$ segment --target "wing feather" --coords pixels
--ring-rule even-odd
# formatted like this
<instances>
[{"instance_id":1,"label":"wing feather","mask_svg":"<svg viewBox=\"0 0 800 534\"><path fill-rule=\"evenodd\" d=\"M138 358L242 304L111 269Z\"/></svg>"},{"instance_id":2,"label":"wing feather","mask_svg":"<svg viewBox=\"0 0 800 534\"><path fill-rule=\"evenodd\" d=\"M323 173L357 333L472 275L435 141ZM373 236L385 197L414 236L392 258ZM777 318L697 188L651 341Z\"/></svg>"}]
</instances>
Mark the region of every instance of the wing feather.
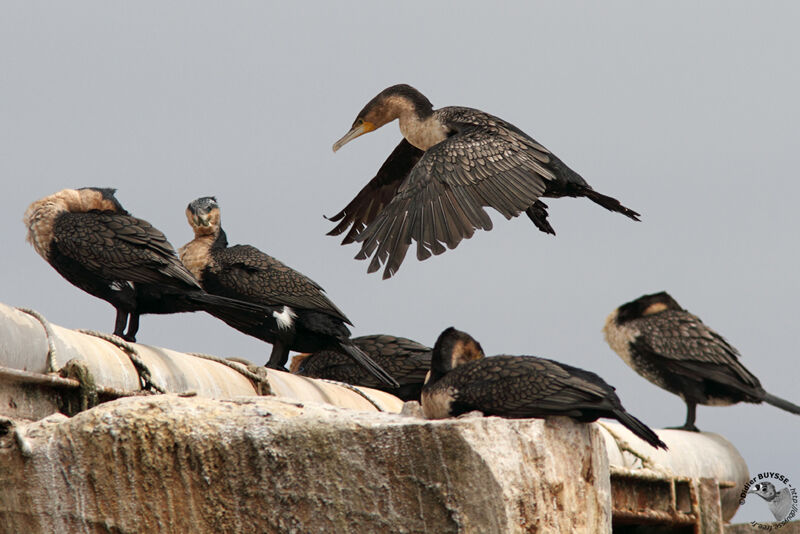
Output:
<instances>
[{"instance_id":1,"label":"wing feather","mask_svg":"<svg viewBox=\"0 0 800 534\"><path fill-rule=\"evenodd\" d=\"M204 275L204 282L208 288L214 286L214 292L233 298L270 305L287 305L297 309L314 310L328 313L350 324L347 318L325 294L321 286L306 276L250 245L237 245L223 249L213 249L212 254L217 267Z\"/></svg>"},{"instance_id":2,"label":"wing feather","mask_svg":"<svg viewBox=\"0 0 800 534\"><path fill-rule=\"evenodd\" d=\"M400 185L422 156L423 152L403 139L397 146L381 167L376 175L345 208L328 219L335 222L340 221L327 235L339 235L351 226L341 244L348 244L354 242L359 233L367 226L372 223L383 208L391 201Z\"/></svg>"},{"instance_id":3,"label":"wing feather","mask_svg":"<svg viewBox=\"0 0 800 534\"><path fill-rule=\"evenodd\" d=\"M743 384L749 387L760 388L760 381L739 362L739 351L720 335L702 322L699 318L688 312L680 310L667 310L630 323L642 333L637 340L639 350L643 350L661 359L673 371L697 378L707 378L736 387Z\"/></svg>"},{"instance_id":4,"label":"wing feather","mask_svg":"<svg viewBox=\"0 0 800 534\"><path fill-rule=\"evenodd\" d=\"M458 388L457 400L466 404L479 407L485 412L502 414L511 417L533 417L552 414L579 416L583 410L597 410L610 409L616 398L611 387L596 375L549 360L535 357L494 356L468 364L451 372L452 378L445 377L445 381L454 380L459 384L469 384L469 387Z\"/></svg>"},{"instance_id":5,"label":"wing feather","mask_svg":"<svg viewBox=\"0 0 800 534\"><path fill-rule=\"evenodd\" d=\"M358 242L362 244L356 259L372 258L368 269L370 273L385 265L384 278L392 276L400 266L411 243L417 241L417 258L424 259L456 247L462 240L472 237L476 229L490 230L493 223L484 208L491 207L509 219L528 209L545 191L548 182L556 177L549 167L553 160L547 150L518 129L496 117L468 108L444 108L435 112L438 120L450 130L451 136L423 152L403 140L390 156L373 179L346 208L331 220L342 220L330 234L341 234L349 224L353 224L343 242Z\"/></svg>"},{"instance_id":6,"label":"wing feather","mask_svg":"<svg viewBox=\"0 0 800 534\"><path fill-rule=\"evenodd\" d=\"M109 280L123 280L139 283L164 284L181 287L199 287L198 282L179 260L172 246L161 232L145 221L128 215L106 212L87 212L83 213L66 213L58 217L54 226L55 241L60 253L76 261L99 276Z\"/></svg>"}]
</instances>

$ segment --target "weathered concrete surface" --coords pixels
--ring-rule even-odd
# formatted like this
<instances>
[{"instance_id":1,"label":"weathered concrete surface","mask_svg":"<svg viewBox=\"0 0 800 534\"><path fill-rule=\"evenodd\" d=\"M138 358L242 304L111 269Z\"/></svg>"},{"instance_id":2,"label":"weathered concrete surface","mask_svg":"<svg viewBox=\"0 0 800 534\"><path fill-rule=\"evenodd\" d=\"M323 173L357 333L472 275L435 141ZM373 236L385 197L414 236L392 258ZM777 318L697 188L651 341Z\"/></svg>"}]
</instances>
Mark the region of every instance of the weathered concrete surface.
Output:
<instances>
[{"instance_id":1,"label":"weathered concrete surface","mask_svg":"<svg viewBox=\"0 0 800 534\"><path fill-rule=\"evenodd\" d=\"M605 445L596 426L576 423L566 418L515 421L476 417L431 422L392 414L358 412L310 403L305 406L272 397L248 397L231 401L170 396L119 399L67 419L60 415L19 427L0 437L0 528L5 532L470 532L610 532L610 493Z\"/></svg>"}]
</instances>

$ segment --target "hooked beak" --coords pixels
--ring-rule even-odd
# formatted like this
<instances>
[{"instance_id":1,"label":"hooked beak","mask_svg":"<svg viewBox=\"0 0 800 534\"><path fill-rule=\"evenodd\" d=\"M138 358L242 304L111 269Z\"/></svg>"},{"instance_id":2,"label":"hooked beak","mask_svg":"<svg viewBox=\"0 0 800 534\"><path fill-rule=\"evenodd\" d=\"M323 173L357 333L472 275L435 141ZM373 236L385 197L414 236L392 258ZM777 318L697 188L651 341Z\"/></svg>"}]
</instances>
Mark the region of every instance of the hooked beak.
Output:
<instances>
[{"instance_id":1,"label":"hooked beak","mask_svg":"<svg viewBox=\"0 0 800 534\"><path fill-rule=\"evenodd\" d=\"M375 130L375 125L371 122L366 121L361 124L355 126L333 145L333 151L335 152L350 141L364 134Z\"/></svg>"}]
</instances>

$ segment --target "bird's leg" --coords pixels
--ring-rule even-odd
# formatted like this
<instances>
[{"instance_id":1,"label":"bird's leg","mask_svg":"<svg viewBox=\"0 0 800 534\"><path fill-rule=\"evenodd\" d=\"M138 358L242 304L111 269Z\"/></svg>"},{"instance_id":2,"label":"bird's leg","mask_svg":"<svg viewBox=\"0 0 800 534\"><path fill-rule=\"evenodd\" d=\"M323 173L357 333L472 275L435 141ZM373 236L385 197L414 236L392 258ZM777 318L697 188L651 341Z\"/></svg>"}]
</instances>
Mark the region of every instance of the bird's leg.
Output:
<instances>
[{"instance_id":1,"label":"bird's leg","mask_svg":"<svg viewBox=\"0 0 800 534\"><path fill-rule=\"evenodd\" d=\"M117 307L116 312L116 316L115 323L114 334L120 337L124 337L124 332L128 319L128 313Z\"/></svg>"},{"instance_id":2,"label":"bird's leg","mask_svg":"<svg viewBox=\"0 0 800 534\"><path fill-rule=\"evenodd\" d=\"M539 230L545 233L555 235L555 232L547 219L548 215L547 209L547 205L538 199L530 207L526 209L526 214Z\"/></svg>"},{"instance_id":3,"label":"bird's leg","mask_svg":"<svg viewBox=\"0 0 800 534\"><path fill-rule=\"evenodd\" d=\"M687 409L687 413L686 420L683 426L677 427L667 427L670 428L695 432L701 432L695 425L696 413L696 402L686 401Z\"/></svg>"},{"instance_id":4,"label":"bird's leg","mask_svg":"<svg viewBox=\"0 0 800 534\"><path fill-rule=\"evenodd\" d=\"M281 340L276 340L273 344L273 348L268 362L266 367L281 370L285 370L285 365L288 360L289 351L288 344Z\"/></svg>"},{"instance_id":5,"label":"bird's leg","mask_svg":"<svg viewBox=\"0 0 800 534\"><path fill-rule=\"evenodd\" d=\"M139 327L139 323L140 315L135 312L131 312L129 321L127 333L121 337L127 341L132 342L136 342L136 335L138 331Z\"/></svg>"}]
</instances>

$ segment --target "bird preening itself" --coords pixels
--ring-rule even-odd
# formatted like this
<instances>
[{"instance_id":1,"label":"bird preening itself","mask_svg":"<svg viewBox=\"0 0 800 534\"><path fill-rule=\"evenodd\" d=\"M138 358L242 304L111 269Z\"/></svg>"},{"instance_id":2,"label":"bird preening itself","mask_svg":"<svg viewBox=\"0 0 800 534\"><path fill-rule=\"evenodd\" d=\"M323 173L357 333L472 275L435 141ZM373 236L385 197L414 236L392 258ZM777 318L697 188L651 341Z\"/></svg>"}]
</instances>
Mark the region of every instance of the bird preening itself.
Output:
<instances>
[{"instance_id":1,"label":"bird preening itself","mask_svg":"<svg viewBox=\"0 0 800 534\"><path fill-rule=\"evenodd\" d=\"M556 234L548 220L547 205L542 202L543 197L585 197L611 211L618 212L637 221L640 215L611 197L598 193L580 176L538 142L508 122L484 112L466 107L446 107L434 110L430 101L415 88L402 84L387 88L372 99L357 116L350 131L333 145L334 152L353 139L398 119L403 139L380 168L377 174L346 207L329 219L339 223L327 235L338 235L347 232L341 244L362 243L357 259L372 257L367 272L375 272L385 263L383 278L389 278L398 270L412 241L416 241L417 259L423 260L457 246L461 240L470 238L476 229L491 230L492 222L484 208L491 207L510 220L524 211L541 232Z\"/></svg>"},{"instance_id":2,"label":"bird preening itself","mask_svg":"<svg viewBox=\"0 0 800 534\"><path fill-rule=\"evenodd\" d=\"M135 341L141 314L159 314L220 309L243 311L263 315L271 312L265 307L207 294L180 261L164 234L144 220L131 216L115 198L115 189L88 187L79 189L66 189L33 202L26 211L23 221L27 229L27 240L44 259L72 284L90 294L108 302L116 309L114 334L130 341Z\"/></svg>"},{"instance_id":3,"label":"bird preening itself","mask_svg":"<svg viewBox=\"0 0 800 534\"><path fill-rule=\"evenodd\" d=\"M621 306L609 315L604 326L605 337L610 347L635 371L654 384L682 398L687 406L686 421L679 429L699 431L695 424L697 404L721 406L740 402L759 403L765 402L795 414L800 414L800 407L766 392L756 377L741 364L739 352L720 335L706 325L696 316L685 310L666 291L640 297Z\"/></svg>"},{"instance_id":4,"label":"bird preening itself","mask_svg":"<svg viewBox=\"0 0 800 534\"><path fill-rule=\"evenodd\" d=\"M341 351L330 349L311 354L298 355L293 358L290 369L293 373L313 378L320 378L339 381L354 385L371 387L389 392L405 401L415 400L419 401L422 387L431 362L431 348L410 339L388 335L368 335L351 339L353 343L369 356L399 383L399 388L388 388Z\"/></svg>"},{"instance_id":5,"label":"bird preening itself","mask_svg":"<svg viewBox=\"0 0 800 534\"><path fill-rule=\"evenodd\" d=\"M341 310L330 301L320 286L309 278L250 245L229 246L226 234L221 225L220 209L215 197L201 197L191 202L186 209L186 217L196 237L180 249L180 258L207 292L275 308L275 312L267 317L228 310L216 311L215 315L237 330L272 344L273 348L267 367L283 370L290 351L313 352L329 349L342 351L366 369L384 384L395 387L398 383L349 340L350 332L346 325L351 323Z\"/></svg>"},{"instance_id":6,"label":"bird preening itself","mask_svg":"<svg viewBox=\"0 0 800 534\"><path fill-rule=\"evenodd\" d=\"M538 418L550 416L568 416L581 422L591 422L603 417L615 419L637 436L654 447L667 448L654 431L626 411L611 386L596 374L551 360L532 356L494 356L486 358L480 344L467 334L450 327L439 336L433 348L430 373L422 390L421 402L426 418L446 418L477 410L485 414L511 418Z\"/></svg>"}]
</instances>

